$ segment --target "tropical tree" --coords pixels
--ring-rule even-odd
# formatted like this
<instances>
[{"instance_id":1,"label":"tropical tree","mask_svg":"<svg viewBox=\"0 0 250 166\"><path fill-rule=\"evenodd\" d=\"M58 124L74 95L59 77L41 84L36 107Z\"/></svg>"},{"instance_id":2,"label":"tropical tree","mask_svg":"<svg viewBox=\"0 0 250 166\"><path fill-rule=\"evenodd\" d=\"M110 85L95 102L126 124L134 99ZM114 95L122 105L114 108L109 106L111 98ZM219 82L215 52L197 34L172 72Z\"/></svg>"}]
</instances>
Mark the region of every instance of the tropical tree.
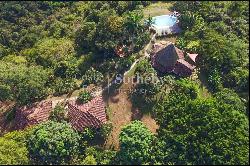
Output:
<instances>
[{"instance_id":1,"label":"tropical tree","mask_svg":"<svg viewBox=\"0 0 250 166\"><path fill-rule=\"evenodd\" d=\"M19 144L13 140L9 140L1 137L0 140L0 164L3 165L24 165L29 164L28 151L24 144Z\"/></svg>"},{"instance_id":2,"label":"tropical tree","mask_svg":"<svg viewBox=\"0 0 250 166\"><path fill-rule=\"evenodd\" d=\"M25 104L30 103L43 98L48 95L49 91L48 90L47 84L49 81L50 71L44 69L40 67L34 66L28 67L23 64L16 65L11 63L3 62L0 61L0 71L1 69L0 78L0 89L1 95L0 99L3 100L13 100L19 103L20 104Z\"/></svg>"},{"instance_id":3,"label":"tropical tree","mask_svg":"<svg viewBox=\"0 0 250 166\"><path fill-rule=\"evenodd\" d=\"M142 164L147 162L150 161L151 154L151 150L154 137L152 133L146 127L142 122L138 121L134 121L130 124L125 126L122 130L119 137L120 145L120 150L119 154L120 158L120 161L125 164Z\"/></svg>"},{"instance_id":4,"label":"tropical tree","mask_svg":"<svg viewBox=\"0 0 250 166\"><path fill-rule=\"evenodd\" d=\"M230 89L225 88L219 92L215 93L214 96L216 98L218 106L219 105L228 105L228 106L233 108L233 110L238 111L242 113L246 113L246 105L245 107L246 103L243 100L243 99L239 97L239 95L232 90Z\"/></svg>"},{"instance_id":5,"label":"tropical tree","mask_svg":"<svg viewBox=\"0 0 250 166\"><path fill-rule=\"evenodd\" d=\"M5 165L10 165L14 164L21 165L28 164L30 163L28 151L26 146L26 142L29 135L30 129L28 128L27 130L27 128L23 131L16 131L10 132L6 134L2 137L0 137L0 164Z\"/></svg>"},{"instance_id":6,"label":"tropical tree","mask_svg":"<svg viewBox=\"0 0 250 166\"><path fill-rule=\"evenodd\" d=\"M177 92L173 90L155 106L154 111L156 114L156 120L160 127L158 131L158 141L153 150L154 161L166 164L170 163L175 164L248 164L249 162L248 156L249 156L248 148L249 134L249 123L246 115L240 111L242 109L232 105L239 101L228 97L222 101L221 97L211 98L194 98L181 92Z\"/></svg>"},{"instance_id":7,"label":"tropical tree","mask_svg":"<svg viewBox=\"0 0 250 166\"><path fill-rule=\"evenodd\" d=\"M50 121L46 122L38 125L34 127L28 141L28 148L31 159L34 164L65 164L69 163L72 159L78 155L79 149L79 143L80 137L77 132L73 130L69 124L65 123L61 123Z\"/></svg>"}]
</instances>

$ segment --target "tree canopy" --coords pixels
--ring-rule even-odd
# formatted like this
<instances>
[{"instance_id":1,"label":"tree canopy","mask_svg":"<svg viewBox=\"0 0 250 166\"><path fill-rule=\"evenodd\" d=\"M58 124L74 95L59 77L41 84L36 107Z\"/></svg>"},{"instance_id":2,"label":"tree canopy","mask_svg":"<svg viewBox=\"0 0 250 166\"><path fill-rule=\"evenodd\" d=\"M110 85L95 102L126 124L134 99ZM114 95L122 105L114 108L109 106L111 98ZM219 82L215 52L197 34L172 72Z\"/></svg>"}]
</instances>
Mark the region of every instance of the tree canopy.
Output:
<instances>
[{"instance_id":1,"label":"tree canopy","mask_svg":"<svg viewBox=\"0 0 250 166\"><path fill-rule=\"evenodd\" d=\"M47 121L49 122L42 123L34 127L32 131L30 138L29 136L28 147L29 153L33 162L37 164L65 164L70 163L74 156L75 158L77 154L78 154L80 137L77 132L73 130L69 124L65 123L57 123L59 122Z\"/></svg>"},{"instance_id":2,"label":"tree canopy","mask_svg":"<svg viewBox=\"0 0 250 166\"><path fill-rule=\"evenodd\" d=\"M249 122L245 113L242 113L242 108L235 106L235 102L240 102L235 94L231 92L234 96L225 98L225 92L230 93L228 90L216 95L218 97L212 98L192 97L181 90L177 92L174 88L167 97L155 106L154 111L157 115L156 120L160 127L158 131L158 136L159 142L155 151L156 161L177 164L245 164L249 163L248 157L249 153L248 151L249 131Z\"/></svg>"},{"instance_id":3,"label":"tree canopy","mask_svg":"<svg viewBox=\"0 0 250 166\"><path fill-rule=\"evenodd\" d=\"M154 137L152 133L146 127L142 122L138 121L133 121L132 123L124 127L121 132L119 136L120 144L120 158L122 163L127 164L144 164L150 160L151 153L151 149L153 142Z\"/></svg>"}]
</instances>

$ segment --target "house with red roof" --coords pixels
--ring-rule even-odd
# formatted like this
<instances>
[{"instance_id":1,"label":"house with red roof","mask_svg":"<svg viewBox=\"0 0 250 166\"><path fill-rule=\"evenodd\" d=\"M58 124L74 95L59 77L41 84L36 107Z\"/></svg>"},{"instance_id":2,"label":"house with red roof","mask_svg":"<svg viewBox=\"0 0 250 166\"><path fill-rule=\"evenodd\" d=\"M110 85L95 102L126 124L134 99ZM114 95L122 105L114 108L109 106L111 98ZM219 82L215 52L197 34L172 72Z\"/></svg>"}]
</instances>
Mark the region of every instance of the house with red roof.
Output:
<instances>
[{"instance_id":1,"label":"house with red roof","mask_svg":"<svg viewBox=\"0 0 250 166\"><path fill-rule=\"evenodd\" d=\"M192 73L195 67L194 64L192 64L185 60L184 52L178 48L172 43L167 44L167 45L156 43L153 47L153 51L151 57L151 62L154 68L162 73L173 73L177 75L185 77L188 76L192 75ZM195 63L195 59L197 55L197 54L191 54L190 57Z\"/></svg>"},{"instance_id":2,"label":"house with red roof","mask_svg":"<svg viewBox=\"0 0 250 166\"><path fill-rule=\"evenodd\" d=\"M52 105L52 101L44 101L40 102L37 102L30 105L21 107L16 109L15 117L15 121L16 125L15 126L16 129L23 129L26 127L41 123L42 122L44 122L48 120L51 112L53 110Z\"/></svg>"},{"instance_id":3,"label":"house with red roof","mask_svg":"<svg viewBox=\"0 0 250 166\"><path fill-rule=\"evenodd\" d=\"M105 108L105 104L102 98L103 97L97 96L87 103L85 104L81 104L75 99L67 101L65 107L69 121L73 128L81 132L84 128L88 127L99 128L104 124L108 121L107 120ZM52 101L41 101L28 106L21 107L17 109L15 116L16 129L23 129L29 126L30 126L44 122L48 120L55 104L54 105Z\"/></svg>"},{"instance_id":4,"label":"house with red roof","mask_svg":"<svg viewBox=\"0 0 250 166\"><path fill-rule=\"evenodd\" d=\"M68 113L68 117L73 128L74 128L79 131L81 131L86 127L100 128L101 126L107 122L107 119L105 109L105 104L102 98L103 97L97 96L99 97L96 97L87 103L86 104L82 104L77 101L78 100L69 101L67 104Z\"/></svg>"}]
</instances>

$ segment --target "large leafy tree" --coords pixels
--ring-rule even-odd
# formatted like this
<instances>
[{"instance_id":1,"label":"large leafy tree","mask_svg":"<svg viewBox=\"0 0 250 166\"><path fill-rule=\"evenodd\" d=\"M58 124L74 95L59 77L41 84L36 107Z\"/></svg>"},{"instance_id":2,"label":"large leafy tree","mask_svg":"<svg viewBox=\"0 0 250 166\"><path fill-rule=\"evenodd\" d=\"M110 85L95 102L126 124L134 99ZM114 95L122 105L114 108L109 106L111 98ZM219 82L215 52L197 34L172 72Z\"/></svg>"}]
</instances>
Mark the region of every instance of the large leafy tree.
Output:
<instances>
[{"instance_id":1,"label":"large leafy tree","mask_svg":"<svg viewBox=\"0 0 250 166\"><path fill-rule=\"evenodd\" d=\"M119 158L122 163L127 164L143 164L147 163L150 159L151 153L151 149L153 142L154 137L152 133L146 127L142 122L138 121L134 121L130 124L129 124L123 128L121 132L119 137L120 143L120 151Z\"/></svg>"},{"instance_id":2,"label":"large leafy tree","mask_svg":"<svg viewBox=\"0 0 250 166\"><path fill-rule=\"evenodd\" d=\"M55 39L45 38L39 42L31 49L26 50L23 52L28 58L30 62L34 62L39 65L46 67L55 67L58 62L61 62L71 58L73 59L74 49L73 42L69 41L71 40L63 39Z\"/></svg>"},{"instance_id":3,"label":"large leafy tree","mask_svg":"<svg viewBox=\"0 0 250 166\"><path fill-rule=\"evenodd\" d=\"M131 99L133 103L133 105L139 108L144 112L151 111L151 107L155 100L155 96L160 89L159 80L156 72L148 60L142 60L138 65L135 70L136 80L137 83L134 90L131 94Z\"/></svg>"},{"instance_id":4,"label":"large leafy tree","mask_svg":"<svg viewBox=\"0 0 250 166\"><path fill-rule=\"evenodd\" d=\"M69 124L65 123L59 123L51 121L48 121L48 122L40 124L39 125L34 127L28 141L28 147L29 153L33 162L33 163L40 164L66 164L70 162L73 158L77 156L78 152L80 136L78 135L76 131L73 130Z\"/></svg>"},{"instance_id":5,"label":"large leafy tree","mask_svg":"<svg viewBox=\"0 0 250 166\"><path fill-rule=\"evenodd\" d=\"M249 122L245 114L241 112L241 108L233 106L238 100L222 97L224 94L217 94L217 98L209 98L205 99L198 96L194 98L181 91L174 90L154 107L154 111L157 113L156 120L160 127L158 131L158 142L154 149L156 161L165 163L184 164L248 164L249 148L248 144L249 138Z\"/></svg>"},{"instance_id":6,"label":"large leafy tree","mask_svg":"<svg viewBox=\"0 0 250 166\"><path fill-rule=\"evenodd\" d=\"M4 138L0 138L0 164L3 165L11 165L15 164L19 165L28 164L29 162L28 155L28 151L24 144L19 144L16 142L12 140L9 140Z\"/></svg>"},{"instance_id":7,"label":"large leafy tree","mask_svg":"<svg viewBox=\"0 0 250 166\"><path fill-rule=\"evenodd\" d=\"M245 26L249 23L248 15L249 3L241 2L200 2L196 1L194 2L175 2L173 7L181 13L180 23L184 28L184 33L182 33L180 38L177 43L184 49L188 51L196 51L199 55L197 61L198 65L206 75L210 75L209 85L216 88L212 89L216 91L220 90L224 87L231 88L241 93L248 90L247 81L248 83L248 78L246 70L248 67L249 62L248 53L248 42L249 44L248 36L249 26ZM242 74L242 78L238 76ZM195 47L192 45L195 44Z\"/></svg>"},{"instance_id":8,"label":"large leafy tree","mask_svg":"<svg viewBox=\"0 0 250 166\"><path fill-rule=\"evenodd\" d=\"M49 80L49 72L39 67L34 66L28 67L22 64L18 65L10 63L0 61L0 71L1 69L0 78L0 91L1 93L0 100L14 100L18 102L20 104L26 104L32 102L33 102L46 96L47 96L48 92L47 83Z\"/></svg>"},{"instance_id":9,"label":"large leafy tree","mask_svg":"<svg viewBox=\"0 0 250 166\"><path fill-rule=\"evenodd\" d=\"M28 164L30 163L29 159L28 152L26 145L27 138L30 130L28 129L27 129L23 131L16 131L10 132L6 134L2 137L0 137L0 164L3 165L11 165L15 164L20 165Z\"/></svg>"},{"instance_id":10,"label":"large leafy tree","mask_svg":"<svg viewBox=\"0 0 250 166\"><path fill-rule=\"evenodd\" d=\"M218 105L228 105L226 106L231 107L236 111L240 111L238 112L246 113L246 105L245 107L246 103L242 100L243 99L239 97L238 94L233 91L233 90L225 88L226 89L224 89L219 92L214 94L214 97L218 100L216 100Z\"/></svg>"},{"instance_id":11,"label":"large leafy tree","mask_svg":"<svg viewBox=\"0 0 250 166\"><path fill-rule=\"evenodd\" d=\"M149 40L149 34L145 31L145 27L142 22L143 16L137 6L144 3L130 2L107 2L103 3L97 2L90 2L85 12L85 18L80 27L76 33L75 41L77 49L80 53L89 51L96 52L100 53L100 56L110 56L115 54L115 50L118 45L125 45L137 51Z\"/></svg>"}]
</instances>

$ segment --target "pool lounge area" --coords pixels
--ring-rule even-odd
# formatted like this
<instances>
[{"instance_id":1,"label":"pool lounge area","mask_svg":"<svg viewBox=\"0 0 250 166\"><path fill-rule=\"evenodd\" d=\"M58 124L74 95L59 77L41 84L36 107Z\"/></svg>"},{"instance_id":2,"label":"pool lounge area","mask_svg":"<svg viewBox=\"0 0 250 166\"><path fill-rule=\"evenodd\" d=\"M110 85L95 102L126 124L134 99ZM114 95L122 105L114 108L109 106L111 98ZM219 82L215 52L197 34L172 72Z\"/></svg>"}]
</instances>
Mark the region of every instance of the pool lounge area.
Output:
<instances>
[{"instance_id":1,"label":"pool lounge area","mask_svg":"<svg viewBox=\"0 0 250 166\"><path fill-rule=\"evenodd\" d=\"M157 36L164 36L170 34L175 34L180 32L180 29L178 25L178 18L176 14L173 14L169 15L164 15L153 17L154 22L151 27L155 32L156 32Z\"/></svg>"}]
</instances>

